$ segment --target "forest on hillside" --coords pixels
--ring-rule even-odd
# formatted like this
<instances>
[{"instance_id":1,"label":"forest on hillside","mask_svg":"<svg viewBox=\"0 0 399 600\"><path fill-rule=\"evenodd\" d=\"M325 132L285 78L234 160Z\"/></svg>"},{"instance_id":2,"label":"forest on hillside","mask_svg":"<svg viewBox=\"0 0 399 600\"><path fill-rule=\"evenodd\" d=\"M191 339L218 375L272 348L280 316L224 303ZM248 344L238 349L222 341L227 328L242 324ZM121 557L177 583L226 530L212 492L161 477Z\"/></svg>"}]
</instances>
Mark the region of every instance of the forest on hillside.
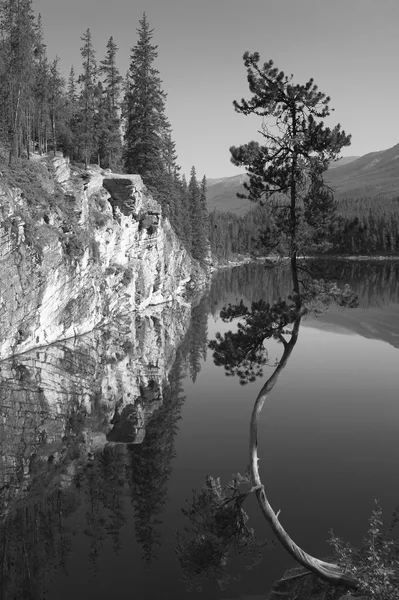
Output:
<instances>
[{"instance_id":1,"label":"forest on hillside","mask_svg":"<svg viewBox=\"0 0 399 600\"><path fill-rule=\"evenodd\" d=\"M264 255L269 249L274 223L270 207L254 203L254 209L245 215L215 211L207 213L207 183L205 175L200 181L193 165L188 182L179 166L172 128L166 113L166 97L159 72L155 66L157 47L153 42L153 31L145 14L139 22L136 40L132 47L128 72L123 77L117 67L118 45L111 35L100 59L94 47L90 28L81 34L81 65L70 69L69 76L65 79L59 69L59 58L49 59L47 52L41 16L33 13L32 0L3 0L0 5L0 76L3 84L0 88L0 157L3 177L12 185L17 185L21 178L16 175L22 170L34 174L34 168L25 166L33 157L51 155L60 152L82 168L94 163L117 172L138 173L159 203L183 243L196 259L209 263L211 253L219 260L228 260L240 255ZM385 199L374 197L340 199L335 208L335 218L331 220L326 232L330 241L329 248L323 251L335 254L399 254L399 198Z\"/></svg>"},{"instance_id":2,"label":"forest on hillside","mask_svg":"<svg viewBox=\"0 0 399 600\"><path fill-rule=\"evenodd\" d=\"M60 73L58 56L52 60L48 58L41 16L35 16L31 0L4 0L0 5L0 76L3 84L0 88L0 157L3 167L3 175L10 185L18 180L18 171L26 169L26 164L34 155L45 156L61 152L74 163L84 168L91 163L120 172L140 174L144 182L158 202L185 246L197 260L209 260L208 217L206 206L206 177L198 181L194 165L191 170L189 181L180 172L172 129L166 115L166 95L162 88L162 81L154 63L157 57L157 46L152 43L153 33L145 13L139 23L136 43L131 47L130 66L124 78L117 67L118 46L113 37L109 38L102 58L98 60L90 29L82 33L80 49L82 60L79 70L72 66L67 80Z\"/></svg>"},{"instance_id":3,"label":"forest on hillside","mask_svg":"<svg viewBox=\"0 0 399 600\"><path fill-rule=\"evenodd\" d=\"M330 247L323 253L331 255L379 255L388 256L399 255L399 198L386 199L374 196L351 199L342 198L336 202L336 214L326 233L326 237L330 240ZM263 255L271 229L270 214L266 207L254 205L253 209L244 215L214 210L209 216L210 224L210 241L213 254L220 259L230 260L239 254L259 256Z\"/></svg>"}]
</instances>

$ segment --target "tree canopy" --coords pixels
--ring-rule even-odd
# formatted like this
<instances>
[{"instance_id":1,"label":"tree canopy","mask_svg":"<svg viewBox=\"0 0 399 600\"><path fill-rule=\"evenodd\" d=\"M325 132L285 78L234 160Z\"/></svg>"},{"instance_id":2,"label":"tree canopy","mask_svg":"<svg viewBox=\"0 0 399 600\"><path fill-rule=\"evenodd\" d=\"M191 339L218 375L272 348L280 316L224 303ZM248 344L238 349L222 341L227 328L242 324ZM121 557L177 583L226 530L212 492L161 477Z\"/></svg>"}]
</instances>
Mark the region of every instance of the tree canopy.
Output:
<instances>
[{"instance_id":1,"label":"tree canopy","mask_svg":"<svg viewBox=\"0 0 399 600\"><path fill-rule=\"evenodd\" d=\"M256 141L230 148L232 162L238 166L245 166L250 180L244 184L248 199L268 204L271 210L272 229L269 236L269 245L271 249L286 253L293 259L305 248L312 244L323 245L323 232L334 213L335 205L331 190L324 184L322 175L331 161L337 158L341 149L350 144L350 136L345 133L339 124L331 129L325 125L323 119L331 115L330 98L320 91L312 78L304 84L294 84L293 75L288 76L275 67L272 59L260 66L260 57L258 53L245 52L243 57L251 96L249 100L234 101L235 111L245 115L255 114L263 118L260 133L263 139L263 145Z\"/></svg>"}]
</instances>

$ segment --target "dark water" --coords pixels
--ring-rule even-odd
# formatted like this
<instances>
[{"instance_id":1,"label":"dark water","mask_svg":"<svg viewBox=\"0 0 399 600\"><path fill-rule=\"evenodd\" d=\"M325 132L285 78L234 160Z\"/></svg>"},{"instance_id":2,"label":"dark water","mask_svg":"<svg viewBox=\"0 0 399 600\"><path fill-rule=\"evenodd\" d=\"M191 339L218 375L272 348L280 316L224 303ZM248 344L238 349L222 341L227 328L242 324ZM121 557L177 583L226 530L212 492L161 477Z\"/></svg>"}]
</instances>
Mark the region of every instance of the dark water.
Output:
<instances>
[{"instance_id":1,"label":"dark water","mask_svg":"<svg viewBox=\"0 0 399 600\"><path fill-rule=\"evenodd\" d=\"M246 302L264 297L270 302L291 292L288 273L253 265L218 273L210 291L194 308L165 306L117 324L113 328L0 362L1 443L0 484L0 570L2 599L97 599L133 597L139 600L193 597L185 588L175 553L175 530L186 525L181 508L209 473L227 483L237 471L244 472L247 464L249 417L261 380L243 387L214 364L206 340L230 327L217 318L222 305L243 297ZM359 308L343 311L334 307L320 317L308 317L301 325L297 347L263 411L259 440L260 470L270 501L287 531L307 551L322 558L331 552L326 541L330 530L359 545L376 497L380 500L387 523L399 500L398 460L399 454L398 350L399 346L399 263L321 263L322 276L332 275L341 283L349 282L359 295ZM222 592L214 582L205 582L200 599L264 599L273 581L294 563L279 547L266 550L261 564L247 571L245 557L232 560L231 572L242 577ZM253 497L245 507L259 538L272 538ZM281 347L272 341L268 348L271 361L281 356ZM265 377L272 369L265 366Z\"/></svg>"}]
</instances>

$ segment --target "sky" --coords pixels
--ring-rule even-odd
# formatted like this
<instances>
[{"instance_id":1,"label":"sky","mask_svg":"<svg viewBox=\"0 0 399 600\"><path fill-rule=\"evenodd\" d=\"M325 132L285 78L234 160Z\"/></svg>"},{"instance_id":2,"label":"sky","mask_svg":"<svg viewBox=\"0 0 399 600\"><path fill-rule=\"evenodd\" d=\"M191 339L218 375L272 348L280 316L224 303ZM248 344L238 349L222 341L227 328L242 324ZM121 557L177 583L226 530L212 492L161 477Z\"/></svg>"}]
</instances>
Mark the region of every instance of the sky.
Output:
<instances>
[{"instance_id":1,"label":"sky","mask_svg":"<svg viewBox=\"0 0 399 600\"><path fill-rule=\"evenodd\" d=\"M158 58L154 66L158 69L167 95L166 112L171 125L182 172L188 174L193 164L198 177L216 178L237 175L245 170L230 163L229 148L257 139L261 123L259 117L241 115L233 110L233 100L250 97L242 56L245 51L259 52L262 63L272 59L277 67L288 74L293 74L295 83L304 83L312 76L320 90L331 97L331 106L335 110L326 122L331 126L340 123L346 132L352 134L352 145L342 151L343 156L358 156L392 147L399 142L399 85L398 68L399 46L399 0L241 0L67 0L32 0L35 13L41 13L49 58L59 55L61 71L67 78L72 63L77 74L81 73L80 39L87 27L91 30L97 61L104 59L108 39L112 35L119 48L117 62L122 75L126 74L129 65L131 48L136 44L139 21L145 11L153 31L153 43L158 45Z\"/></svg>"}]
</instances>

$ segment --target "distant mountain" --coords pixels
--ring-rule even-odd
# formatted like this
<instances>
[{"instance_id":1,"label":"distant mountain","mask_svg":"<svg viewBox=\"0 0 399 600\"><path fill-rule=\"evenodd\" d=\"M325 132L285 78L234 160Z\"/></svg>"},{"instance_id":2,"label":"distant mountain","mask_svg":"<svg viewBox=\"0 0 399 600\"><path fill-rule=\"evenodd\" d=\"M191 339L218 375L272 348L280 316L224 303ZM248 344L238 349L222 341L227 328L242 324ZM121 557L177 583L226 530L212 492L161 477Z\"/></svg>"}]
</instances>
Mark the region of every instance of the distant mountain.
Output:
<instances>
[{"instance_id":1,"label":"distant mountain","mask_svg":"<svg viewBox=\"0 0 399 600\"><path fill-rule=\"evenodd\" d=\"M243 183L249 179L244 172L235 176L216 179L207 179L207 192L208 210L211 211L214 209L221 211L228 211L242 214L254 207L253 203L247 200L237 198L236 193L245 193Z\"/></svg>"},{"instance_id":2,"label":"distant mountain","mask_svg":"<svg viewBox=\"0 0 399 600\"><path fill-rule=\"evenodd\" d=\"M338 333L353 333L362 336L366 338L379 340L388 343L394 347L399 349L399 304L390 304L383 308L375 307L364 309L352 309L343 311L335 307L330 308L328 311L317 317L310 315L304 321L304 325L306 325Z\"/></svg>"},{"instance_id":3,"label":"distant mountain","mask_svg":"<svg viewBox=\"0 0 399 600\"><path fill-rule=\"evenodd\" d=\"M326 181L335 191L337 199L344 198L372 197L385 198L399 197L399 143L393 147L384 151L370 153L361 157L344 157L335 163L332 163L325 177ZM242 214L254 207L253 202L235 197L237 192L244 193L243 183L248 179L245 173L241 173L235 176L208 180L208 207L210 211L214 209Z\"/></svg>"},{"instance_id":4,"label":"distant mountain","mask_svg":"<svg viewBox=\"0 0 399 600\"><path fill-rule=\"evenodd\" d=\"M359 156L350 156L348 157L342 157L336 161L331 163L329 168L332 169L337 168L335 167L343 166L346 164L348 164L359 158Z\"/></svg>"},{"instance_id":5,"label":"distant mountain","mask_svg":"<svg viewBox=\"0 0 399 600\"><path fill-rule=\"evenodd\" d=\"M367 197L386 198L399 197L399 143L392 148L382 151L370 153L348 163L329 170L326 174L325 179L328 184L334 189L337 198L352 198Z\"/></svg>"}]
</instances>

